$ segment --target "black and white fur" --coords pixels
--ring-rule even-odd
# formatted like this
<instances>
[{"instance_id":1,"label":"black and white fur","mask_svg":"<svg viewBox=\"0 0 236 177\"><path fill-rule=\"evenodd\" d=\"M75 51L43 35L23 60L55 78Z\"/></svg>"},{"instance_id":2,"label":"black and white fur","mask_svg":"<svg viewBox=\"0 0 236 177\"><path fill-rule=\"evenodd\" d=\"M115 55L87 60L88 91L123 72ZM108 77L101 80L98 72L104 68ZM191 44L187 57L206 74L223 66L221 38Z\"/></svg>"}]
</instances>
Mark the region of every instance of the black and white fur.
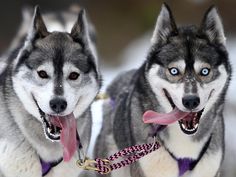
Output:
<instances>
[{"instance_id":1,"label":"black and white fur","mask_svg":"<svg viewBox=\"0 0 236 177\"><path fill-rule=\"evenodd\" d=\"M104 103L104 118L101 132L97 140L95 151L95 157L105 158L114 153L129 146L151 142L149 135L155 125L147 124L143 124L142 117L145 111L152 110L159 112L166 113L171 112L173 104L181 110L185 112L204 110L201 116L197 133L189 135L183 132L180 127L178 122L172 124L168 126L162 131L158 133L158 138L162 145L160 149L146 156L133 165L114 171L109 175L104 176L121 177L178 177L179 173L177 162L173 157L180 158L187 158L198 159L203 148L207 148L193 170L185 172L184 177L215 177L219 175L221 163L224 155L224 122L222 113L224 106L225 96L229 83L231 75L231 68L227 51L225 47L225 38L221 20L215 7L212 7L207 11L200 27L190 26L181 27L177 28L174 19L168 6L164 4L161 9L151 41L151 46L145 62L138 70L129 71L118 76L107 89L109 95L115 104L115 108L112 107L109 100ZM189 95L196 95L200 98L200 103L194 110L190 110L185 107L182 102L182 98ZM177 77L171 75L169 69L173 67L178 68L181 74ZM200 74L204 67L210 68L210 74L204 77ZM210 141L208 146L206 146L207 141ZM167 98L170 97L173 103Z\"/></svg>"},{"instance_id":2,"label":"black and white fur","mask_svg":"<svg viewBox=\"0 0 236 177\"><path fill-rule=\"evenodd\" d=\"M63 154L62 145L56 141L50 141L44 133L39 108L46 114L55 114L49 105L50 100L57 98L62 99L67 102L67 107L60 115L66 115L73 112L77 122L77 129L86 153L89 144L91 132L91 126L92 122L91 118L90 105L99 91L101 84L101 78L98 66L98 61L94 45L90 37L86 17L85 11L81 10L74 23L71 28L71 32L58 32L56 28L52 31L48 31L38 7L36 7L33 16L33 20L28 27L29 31L24 39L23 45L19 42L17 46L7 59L7 65L0 76L0 110L1 114L0 137L0 177L42 177L41 165L39 158L51 162L61 159ZM46 176L49 177L63 177L65 176L78 177L81 171L76 165L76 160L79 160L77 152L69 162L62 162L51 170ZM71 80L67 77L73 72L77 72L79 76L76 80ZM40 78L38 72L43 71L47 73L48 78Z\"/></svg>"}]
</instances>

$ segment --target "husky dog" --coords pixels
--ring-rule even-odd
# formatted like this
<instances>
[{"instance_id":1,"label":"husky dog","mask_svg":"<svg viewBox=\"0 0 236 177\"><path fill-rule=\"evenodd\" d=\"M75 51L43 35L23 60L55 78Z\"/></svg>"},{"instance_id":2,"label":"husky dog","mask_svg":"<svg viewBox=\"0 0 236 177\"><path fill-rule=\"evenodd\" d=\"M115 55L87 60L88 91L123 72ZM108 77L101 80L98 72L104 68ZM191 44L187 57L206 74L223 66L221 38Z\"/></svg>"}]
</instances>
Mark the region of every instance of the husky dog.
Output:
<instances>
[{"instance_id":1,"label":"husky dog","mask_svg":"<svg viewBox=\"0 0 236 177\"><path fill-rule=\"evenodd\" d=\"M91 129L91 118L90 105L99 91L101 84L101 78L98 66L97 55L89 34L88 25L86 18L85 11L81 10L70 33L53 31L49 32L44 22L38 7L36 7L34 13L32 23L23 45L13 52L7 59L7 67L1 75L0 90L0 110L1 114L0 137L0 177L39 177L43 176L52 177L64 177L66 176L77 177L81 172L76 165L78 154L77 150L79 145L83 143L86 152L90 139ZM79 133L82 142L78 138Z\"/></svg>"},{"instance_id":2,"label":"husky dog","mask_svg":"<svg viewBox=\"0 0 236 177\"><path fill-rule=\"evenodd\" d=\"M133 177L176 177L180 176L191 177L214 177L219 175L220 168L224 152L224 125L222 112L224 105L225 96L229 83L231 75L231 69L225 45L225 38L223 30L222 23L215 7L212 7L207 11L200 27L191 26L181 27L177 28L171 12L168 6L164 4L158 17L156 25L151 41L151 46L145 62L139 69L129 71L118 76L108 88L107 92L111 98L112 102L108 101L104 103L104 119L102 129L97 141L95 152L95 157L104 158L116 152L129 146L150 142L150 134L157 134L158 139L162 147L146 156L133 165L119 170L113 171L112 174L106 176ZM162 131L157 130L164 127Z\"/></svg>"}]
</instances>

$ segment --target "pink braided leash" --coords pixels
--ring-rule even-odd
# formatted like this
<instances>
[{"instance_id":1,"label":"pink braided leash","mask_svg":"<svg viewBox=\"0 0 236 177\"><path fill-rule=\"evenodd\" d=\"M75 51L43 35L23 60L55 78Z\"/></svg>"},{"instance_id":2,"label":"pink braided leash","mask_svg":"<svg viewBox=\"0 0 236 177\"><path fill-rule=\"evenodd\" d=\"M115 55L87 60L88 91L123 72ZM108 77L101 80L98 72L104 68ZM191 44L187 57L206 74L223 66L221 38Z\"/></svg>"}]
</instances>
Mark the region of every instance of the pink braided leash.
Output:
<instances>
[{"instance_id":1,"label":"pink braided leash","mask_svg":"<svg viewBox=\"0 0 236 177\"><path fill-rule=\"evenodd\" d=\"M127 166L135 162L144 156L158 149L159 149L160 145L159 143L155 141L154 143L144 144L140 145L136 145L129 147L126 148L116 153L105 159L97 158L95 159L96 163L95 167L98 169L96 171L101 174L107 174L114 170ZM122 157L125 157L128 156L126 159L122 160L119 162L111 164L111 162L112 162Z\"/></svg>"}]
</instances>

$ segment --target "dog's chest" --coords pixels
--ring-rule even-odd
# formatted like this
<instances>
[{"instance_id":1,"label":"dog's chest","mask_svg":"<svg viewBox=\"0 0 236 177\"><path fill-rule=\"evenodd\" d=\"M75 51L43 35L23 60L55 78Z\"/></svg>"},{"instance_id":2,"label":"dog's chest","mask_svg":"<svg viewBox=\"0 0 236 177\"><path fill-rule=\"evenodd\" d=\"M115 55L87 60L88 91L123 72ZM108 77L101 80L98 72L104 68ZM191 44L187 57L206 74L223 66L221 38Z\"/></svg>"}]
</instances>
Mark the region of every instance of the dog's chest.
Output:
<instances>
[{"instance_id":1,"label":"dog's chest","mask_svg":"<svg viewBox=\"0 0 236 177\"><path fill-rule=\"evenodd\" d=\"M190 137L183 134L179 129L178 125L173 125L168 128L168 138L164 140L164 144L161 148L150 154L141 159L139 163L145 176L146 177L179 177L182 171L182 167L180 161L182 159L190 159L197 160L207 140L198 141L193 141ZM195 174L195 170L191 171L191 169L187 169L183 171L184 176L198 176L199 173ZM215 167L213 171L211 174L215 172ZM207 161L203 158L202 160ZM209 161L209 159L206 160Z\"/></svg>"},{"instance_id":2,"label":"dog's chest","mask_svg":"<svg viewBox=\"0 0 236 177\"><path fill-rule=\"evenodd\" d=\"M146 177L179 177L179 167L177 161L172 158L169 154L164 148L165 147L161 147L160 149L146 156L139 161L140 165L145 176ZM219 168L222 155L222 151L219 151L212 154L208 154L201 159L197 164L194 169L185 171L183 175L180 177L213 177L216 175L217 171Z\"/></svg>"},{"instance_id":3,"label":"dog's chest","mask_svg":"<svg viewBox=\"0 0 236 177\"><path fill-rule=\"evenodd\" d=\"M164 142L165 147L169 150L168 151L172 153L176 158L181 159L186 158L197 159L203 148L209 138L209 137L206 136L204 139L198 141L196 140L194 141L191 136L184 134L180 129L178 123L174 123L174 124L169 126L168 129L168 135L167 139L166 137L161 135L161 137Z\"/></svg>"},{"instance_id":4,"label":"dog's chest","mask_svg":"<svg viewBox=\"0 0 236 177\"><path fill-rule=\"evenodd\" d=\"M76 160L74 157L73 159L69 161L71 162L62 162L55 167L51 169L51 171L44 177L64 177L68 176L73 177L78 177L79 175L82 171L81 169L76 166Z\"/></svg>"},{"instance_id":5,"label":"dog's chest","mask_svg":"<svg viewBox=\"0 0 236 177\"><path fill-rule=\"evenodd\" d=\"M156 151L155 151L141 159L140 160L139 162L145 177L178 177L179 169L178 171L178 166L176 162L164 148L165 147L161 147L161 148Z\"/></svg>"}]
</instances>

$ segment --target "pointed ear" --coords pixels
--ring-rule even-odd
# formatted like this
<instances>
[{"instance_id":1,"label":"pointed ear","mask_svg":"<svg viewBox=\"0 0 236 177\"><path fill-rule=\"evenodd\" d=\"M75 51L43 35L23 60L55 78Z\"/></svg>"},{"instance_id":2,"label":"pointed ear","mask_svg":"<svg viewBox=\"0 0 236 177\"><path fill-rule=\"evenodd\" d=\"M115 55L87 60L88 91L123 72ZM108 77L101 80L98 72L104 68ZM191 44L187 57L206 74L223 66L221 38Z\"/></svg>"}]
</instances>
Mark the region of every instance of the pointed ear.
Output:
<instances>
[{"instance_id":1,"label":"pointed ear","mask_svg":"<svg viewBox=\"0 0 236 177\"><path fill-rule=\"evenodd\" d=\"M71 37L75 40L73 41L79 42L85 45L86 44L88 44L90 40L89 35L88 28L88 24L86 16L86 13L84 9L82 9L79 13L77 20L73 27L71 31Z\"/></svg>"},{"instance_id":2,"label":"pointed ear","mask_svg":"<svg viewBox=\"0 0 236 177\"><path fill-rule=\"evenodd\" d=\"M221 19L219 15L215 6L213 6L209 8L207 12L206 12L200 28L204 34L208 37L209 41L213 43L221 44L225 45L226 39L224 33L224 31Z\"/></svg>"},{"instance_id":3,"label":"pointed ear","mask_svg":"<svg viewBox=\"0 0 236 177\"><path fill-rule=\"evenodd\" d=\"M164 44L167 40L169 36L175 33L176 35L178 32L178 31L173 17L170 9L168 5L164 3L162 6L161 11L157 19L156 25L153 34L151 41L152 44Z\"/></svg>"},{"instance_id":4,"label":"pointed ear","mask_svg":"<svg viewBox=\"0 0 236 177\"><path fill-rule=\"evenodd\" d=\"M36 6L34 11L33 20L32 24L31 29L28 36L29 36L30 39L41 38L43 38L47 36L48 34L49 36L49 32L48 32L42 17L41 15L39 6Z\"/></svg>"}]
</instances>

